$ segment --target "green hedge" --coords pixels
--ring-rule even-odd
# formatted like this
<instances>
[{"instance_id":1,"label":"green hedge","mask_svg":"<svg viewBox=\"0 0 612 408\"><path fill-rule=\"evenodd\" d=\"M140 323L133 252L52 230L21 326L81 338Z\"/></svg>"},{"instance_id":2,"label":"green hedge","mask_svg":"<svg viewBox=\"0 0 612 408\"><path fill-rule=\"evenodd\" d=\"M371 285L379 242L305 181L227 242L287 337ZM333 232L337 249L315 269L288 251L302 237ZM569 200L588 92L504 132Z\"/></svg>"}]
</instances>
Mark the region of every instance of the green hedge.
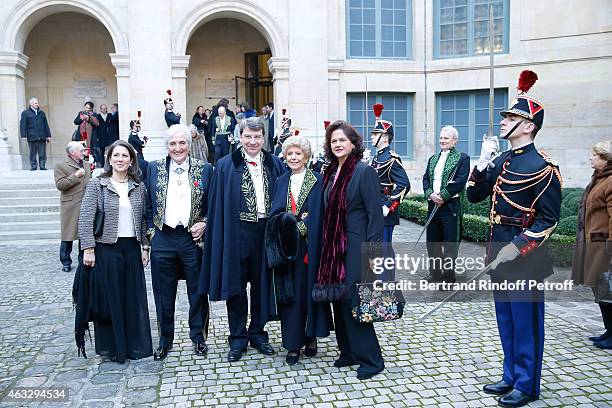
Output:
<instances>
[{"instance_id":1,"label":"green hedge","mask_svg":"<svg viewBox=\"0 0 612 408\"><path fill-rule=\"evenodd\" d=\"M579 218L575 215L570 215L560 220L557 228L555 233L562 235L571 236L575 237L576 233L577 219Z\"/></svg>"}]
</instances>

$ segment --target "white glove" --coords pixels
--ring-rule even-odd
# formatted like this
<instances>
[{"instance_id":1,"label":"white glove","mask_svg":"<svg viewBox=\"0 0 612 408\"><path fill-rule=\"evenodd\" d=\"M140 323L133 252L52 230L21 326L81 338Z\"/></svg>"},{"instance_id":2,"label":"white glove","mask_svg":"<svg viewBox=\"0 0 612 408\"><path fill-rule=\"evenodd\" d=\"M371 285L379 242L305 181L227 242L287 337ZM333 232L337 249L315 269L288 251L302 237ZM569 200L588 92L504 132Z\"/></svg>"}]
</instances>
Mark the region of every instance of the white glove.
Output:
<instances>
[{"instance_id":1,"label":"white glove","mask_svg":"<svg viewBox=\"0 0 612 408\"><path fill-rule=\"evenodd\" d=\"M389 214L390 210L386 205L383 205L382 207L383 215L385 218Z\"/></svg>"},{"instance_id":2,"label":"white glove","mask_svg":"<svg viewBox=\"0 0 612 408\"><path fill-rule=\"evenodd\" d=\"M491 268L492 270L496 269L499 265L503 263L512 261L518 257L520 253L517 247L513 243L509 243L509 244L503 247L499 252L496 258L491 264Z\"/></svg>"},{"instance_id":3,"label":"white glove","mask_svg":"<svg viewBox=\"0 0 612 408\"><path fill-rule=\"evenodd\" d=\"M485 137L482 143L481 148L481 153L478 161L476 167L478 171L483 171L498 155L499 146L497 138L493 138Z\"/></svg>"}]
</instances>

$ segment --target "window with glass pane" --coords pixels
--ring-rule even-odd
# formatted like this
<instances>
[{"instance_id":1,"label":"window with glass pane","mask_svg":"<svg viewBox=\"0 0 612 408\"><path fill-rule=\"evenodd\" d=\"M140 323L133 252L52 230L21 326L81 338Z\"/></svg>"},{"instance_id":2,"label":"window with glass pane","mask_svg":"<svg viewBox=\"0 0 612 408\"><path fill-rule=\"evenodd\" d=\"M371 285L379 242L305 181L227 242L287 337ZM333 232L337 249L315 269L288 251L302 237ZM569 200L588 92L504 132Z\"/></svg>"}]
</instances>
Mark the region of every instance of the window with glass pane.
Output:
<instances>
[{"instance_id":1,"label":"window with glass pane","mask_svg":"<svg viewBox=\"0 0 612 408\"><path fill-rule=\"evenodd\" d=\"M347 36L348 56L352 58L406 58L410 57L411 35L411 14L412 0L347 0Z\"/></svg>"},{"instance_id":2,"label":"window with glass pane","mask_svg":"<svg viewBox=\"0 0 612 408\"><path fill-rule=\"evenodd\" d=\"M488 132L489 112L489 90L476 90L474 91L448 92L436 93L436 130L436 141L442 127L448 125L454 126L459 131L459 141L456 148L472 157L479 157L483 136ZM507 89L496 89L494 93L494 125L493 129L494 135L499 135L500 129L499 122L501 118L497 112L507 108ZM506 143L500 140L500 148L506 149Z\"/></svg>"},{"instance_id":3,"label":"window with glass pane","mask_svg":"<svg viewBox=\"0 0 612 408\"><path fill-rule=\"evenodd\" d=\"M493 48L496 53L507 52L509 15L509 0L435 0L434 4L435 28L435 56L439 58L460 57L477 55L489 53L489 6L492 5L493 23Z\"/></svg>"},{"instance_id":4,"label":"window with glass pane","mask_svg":"<svg viewBox=\"0 0 612 408\"><path fill-rule=\"evenodd\" d=\"M370 131L374 126L375 118L372 110L372 106L377 103L382 103L385 107L381 118L393 122L394 132L394 137L391 147L403 159L412 159L413 155L413 94L375 93L368 93L367 104L364 93L349 93L347 96L347 105L348 121L364 138L367 146L373 154L375 150L370 140Z\"/></svg>"}]
</instances>

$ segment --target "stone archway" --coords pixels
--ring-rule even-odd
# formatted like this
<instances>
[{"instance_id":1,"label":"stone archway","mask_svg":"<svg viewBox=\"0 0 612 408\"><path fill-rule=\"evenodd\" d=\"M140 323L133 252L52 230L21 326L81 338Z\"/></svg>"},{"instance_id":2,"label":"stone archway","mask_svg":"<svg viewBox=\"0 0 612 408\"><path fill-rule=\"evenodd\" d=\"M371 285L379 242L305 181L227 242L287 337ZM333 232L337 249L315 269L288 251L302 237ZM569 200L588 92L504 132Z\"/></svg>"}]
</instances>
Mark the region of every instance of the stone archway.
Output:
<instances>
[{"instance_id":1,"label":"stone archway","mask_svg":"<svg viewBox=\"0 0 612 408\"><path fill-rule=\"evenodd\" d=\"M26 143L19 138L19 117L21 110L27 108L27 99L36 96L49 117L53 140L49 153L56 158L63 156L63 147L70 137L74 128L72 121L83 102L83 98L75 97L74 81L92 79L105 83L107 89L104 97L92 97L97 105L102 102L117 102L117 82L129 76L128 49L127 42L112 13L104 5L97 5L95 11L91 9L91 4L83 0L56 1L52 0L26 1L16 5L0 28L0 39L2 46L0 53L0 93L6 103L1 106L0 123L5 125L13 168L21 168L27 153ZM48 166L53 166L53 160L49 160ZM85 42L89 43L89 47L82 47Z\"/></svg>"}]
</instances>

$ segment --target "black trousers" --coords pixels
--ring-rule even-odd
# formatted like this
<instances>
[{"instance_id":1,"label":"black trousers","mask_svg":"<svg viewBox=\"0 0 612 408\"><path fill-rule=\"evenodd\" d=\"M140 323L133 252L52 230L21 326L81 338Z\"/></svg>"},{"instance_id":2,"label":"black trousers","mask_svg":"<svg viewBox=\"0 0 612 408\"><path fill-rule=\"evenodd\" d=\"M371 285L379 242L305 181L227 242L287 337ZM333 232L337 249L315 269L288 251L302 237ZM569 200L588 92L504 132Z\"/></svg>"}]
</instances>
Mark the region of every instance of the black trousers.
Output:
<instances>
[{"instance_id":1,"label":"black trousers","mask_svg":"<svg viewBox=\"0 0 612 408\"><path fill-rule=\"evenodd\" d=\"M454 263L458 255L458 251L460 238L460 226L457 211L453 212L449 204L444 203L437 211L427 228L426 234L428 257L429 255L429 270L432 276L436 279L442 279L453 282L455 281ZM433 206L430 204L430 214Z\"/></svg>"},{"instance_id":2,"label":"black trousers","mask_svg":"<svg viewBox=\"0 0 612 408\"><path fill-rule=\"evenodd\" d=\"M384 363L380 347L373 324L367 324L358 322L352 317L351 306L351 300L339 302L333 302L334 318L336 337L338 346L340 350L340 358L344 360L351 361L359 365L358 373L376 373L384 369Z\"/></svg>"},{"instance_id":3,"label":"black trousers","mask_svg":"<svg viewBox=\"0 0 612 408\"><path fill-rule=\"evenodd\" d=\"M159 333L159 346L167 348L173 345L175 304L179 275L179 271L183 271L186 281L189 304L189 335L191 340L195 342L204 341L207 336L209 313L209 308L207 296L202 296L198 294L199 277L202 259L202 250L193 240L191 235L185 227L178 226L175 230L165 225L162 230L156 229L152 242L151 263L152 284L155 302Z\"/></svg>"},{"instance_id":4,"label":"black trousers","mask_svg":"<svg viewBox=\"0 0 612 408\"><path fill-rule=\"evenodd\" d=\"M608 330L612 330L612 304L608 303L599 303L599 305L601 312L604 324L605 329Z\"/></svg>"},{"instance_id":5,"label":"black trousers","mask_svg":"<svg viewBox=\"0 0 612 408\"><path fill-rule=\"evenodd\" d=\"M46 166L46 140L38 140L34 141L28 141L29 149L29 157L31 168L35 170L38 166L43 170ZM37 155L38 157L38 164L37 161Z\"/></svg>"},{"instance_id":6,"label":"black trousers","mask_svg":"<svg viewBox=\"0 0 612 408\"><path fill-rule=\"evenodd\" d=\"M61 241L60 248L60 260L63 266L67 266L70 267L72 263L71 257L71 253L73 248L73 241Z\"/></svg>"},{"instance_id":7,"label":"black trousers","mask_svg":"<svg viewBox=\"0 0 612 408\"><path fill-rule=\"evenodd\" d=\"M214 159L215 165L218 160L230 153L230 143L228 140L228 134L218 134L215 140L214 155Z\"/></svg>"},{"instance_id":8,"label":"black trousers","mask_svg":"<svg viewBox=\"0 0 612 408\"><path fill-rule=\"evenodd\" d=\"M261 315L261 279L263 243L266 219L260 219L257 223L240 221L240 269L242 289L241 293L230 298L226 302L230 334L228 339L230 348L235 349L246 348L249 342L253 348L268 341L268 334L264 330L265 322ZM250 283L250 311L251 317L248 331L246 327L248 312L248 300L246 288L247 281Z\"/></svg>"}]
</instances>

